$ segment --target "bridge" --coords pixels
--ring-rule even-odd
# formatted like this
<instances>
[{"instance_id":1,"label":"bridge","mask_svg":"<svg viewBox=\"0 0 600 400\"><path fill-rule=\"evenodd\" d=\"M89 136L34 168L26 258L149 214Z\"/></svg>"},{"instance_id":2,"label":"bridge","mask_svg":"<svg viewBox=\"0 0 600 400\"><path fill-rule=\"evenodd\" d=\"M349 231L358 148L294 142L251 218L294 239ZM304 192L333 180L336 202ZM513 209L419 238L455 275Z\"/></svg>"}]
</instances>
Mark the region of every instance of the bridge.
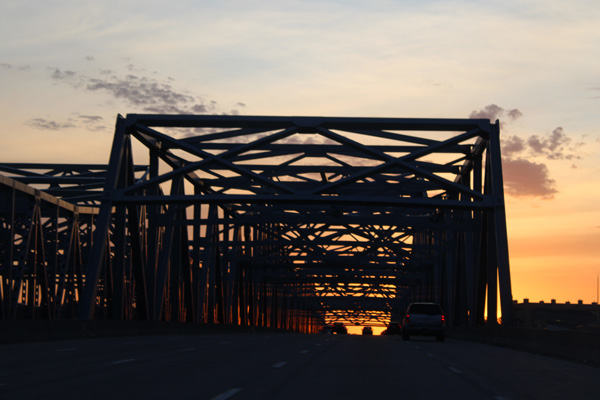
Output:
<instances>
[{"instance_id":1,"label":"bridge","mask_svg":"<svg viewBox=\"0 0 600 400\"><path fill-rule=\"evenodd\" d=\"M497 313L508 326L513 316L498 121L461 119L351 118L132 114L118 117L108 164L78 164L0 163L0 279L1 319L166 321L276 328L314 334L323 324L338 321L365 326L381 326L401 316L409 301L441 302L450 326L476 326L495 323Z\"/></svg>"}]
</instances>

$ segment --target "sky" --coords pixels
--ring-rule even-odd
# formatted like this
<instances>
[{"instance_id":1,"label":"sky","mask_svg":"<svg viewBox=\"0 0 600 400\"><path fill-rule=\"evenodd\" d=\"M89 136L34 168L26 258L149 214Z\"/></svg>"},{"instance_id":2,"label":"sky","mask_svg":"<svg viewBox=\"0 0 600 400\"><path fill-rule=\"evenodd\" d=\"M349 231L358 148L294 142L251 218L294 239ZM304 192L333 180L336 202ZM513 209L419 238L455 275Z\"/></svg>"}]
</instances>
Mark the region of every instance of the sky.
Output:
<instances>
[{"instance_id":1,"label":"sky","mask_svg":"<svg viewBox=\"0 0 600 400\"><path fill-rule=\"evenodd\" d=\"M513 297L516 301L597 301L597 278L600 274L600 17L600 2L594 0L473 1L469 0L358 0L302 1L298 0L160 1L23 0L0 3L0 162L107 163L117 114L168 113L435 118L487 118L500 120Z\"/></svg>"}]
</instances>

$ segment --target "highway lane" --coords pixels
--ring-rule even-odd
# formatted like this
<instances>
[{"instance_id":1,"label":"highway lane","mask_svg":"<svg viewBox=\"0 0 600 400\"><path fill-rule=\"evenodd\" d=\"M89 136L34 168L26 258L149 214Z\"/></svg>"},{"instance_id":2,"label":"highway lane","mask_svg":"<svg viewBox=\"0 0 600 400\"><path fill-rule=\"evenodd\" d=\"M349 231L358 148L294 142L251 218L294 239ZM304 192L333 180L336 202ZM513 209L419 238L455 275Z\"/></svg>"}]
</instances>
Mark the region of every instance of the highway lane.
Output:
<instances>
[{"instance_id":1,"label":"highway lane","mask_svg":"<svg viewBox=\"0 0 600 400\"><path fill-rule=\"evenodd\" d=\"M60 399L73 396L79 399L199 399L214 400L274 399L367 399L390 398L415 399L491 399L495 400L538 399L599 399L600 369L564 361L482 344L452 340L441 343L425 337L403 342L398 336L355 336L246 333L214 334L104 338L0 345L0 399Z\"/></svg>"}]
</instances>

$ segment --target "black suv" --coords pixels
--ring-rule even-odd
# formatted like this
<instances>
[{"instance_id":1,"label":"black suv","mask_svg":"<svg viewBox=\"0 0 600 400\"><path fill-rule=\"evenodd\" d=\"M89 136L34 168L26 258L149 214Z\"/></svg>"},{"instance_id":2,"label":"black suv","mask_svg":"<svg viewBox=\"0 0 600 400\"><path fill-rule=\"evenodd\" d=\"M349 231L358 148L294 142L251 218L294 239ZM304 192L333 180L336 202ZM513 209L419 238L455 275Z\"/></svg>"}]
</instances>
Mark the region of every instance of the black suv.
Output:
<instances>
[{"instance_id":1,"label":"black suv","mask_svg":"<svg viewBox=\"0 0 600 400\"><path fill-rule=\"evenodd\" d=\"M430 336L435 336L438 341L443 341L445 338L445 317L442 309L440 305L436 303L411 303L408 307L405 314L402 329L402 340L409 340L411 335Z\"/></svg>"},{"instance_id":2,"label":"black suv","mask_svg":"<svg viewBox=\"0 0 600 400\"><path fill-rule=\"evenodd\" d=\"M382 335L386 335L401 334L402 332L402 328L400 323L396 322L390 322L387 327L382 333Z\"/></svg>"},{"instance_id":3,"label":"black suv","mask_svg":"<svg viewBox=\"0 0 600 400\"><path fill-rule=\"evenodd\" d=\"M342 322L334 322L332 329L332 333L337 334L347 334L347 329L343 324Z\"/></svg>"}]
</instances>

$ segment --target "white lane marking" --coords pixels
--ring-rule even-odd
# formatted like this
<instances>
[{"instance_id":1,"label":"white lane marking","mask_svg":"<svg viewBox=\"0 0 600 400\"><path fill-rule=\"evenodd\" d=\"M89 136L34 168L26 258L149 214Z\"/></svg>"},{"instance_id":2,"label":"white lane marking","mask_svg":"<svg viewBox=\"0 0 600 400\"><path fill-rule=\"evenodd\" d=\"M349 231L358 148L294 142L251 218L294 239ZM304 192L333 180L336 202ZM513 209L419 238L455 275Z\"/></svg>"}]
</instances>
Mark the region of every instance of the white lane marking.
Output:
<instances>
[{"instance_id":1,"label":"white lane marking","mask_svg":"<svg viewBox=\"0 0 600 400\"><path fill-rule=\"evenodd\" d=\"M303 350L299 353L304 354L305 354L309 352L309 350Z\"/></svg>"},{"instance_id":2,"label":"white lane marking","mask_svg":"<svg viewBox=\"0 0 600 400\"><path fill-rule=\"evenodd\" d=\"M178 352L187 352L196 350L196 348L183 348L185 349L180 349L176 351Z\"/></svg>"},{"instance_id":3,"label":"white lane marking","mask_svg":"<svg viewBox=\"0 0 600 400\"><path fill-rule=\"evenodd\" d=\"M415 349L419 350L422 348L419 346L414 346Z\"/></svg>"},{"instance_id":4,"label":"white lane marking","mask_svg":"<svg viewBox=\"0 0 600 400\"><path fill-rule=\"evenodd\" d=\"M495 396L494 399L497 400L509 400L509 399L503 396Z\"/></svg>"},{"instance_id":5,"label":"white lane marking","mask_svg":"<svg viewBox=\"0 0 600 400\"><path fill-rule=\"evenodd\" d=\"M322 346L322 344L320 343L316 343L315 346Z\"/></svg>"},{"instance_id":6,"label":"white lane marking","mask_svg":"<svg viewBox=\"0 0 600 400\"><path fill-rule=\"evenodd\" d=\"M4 386L7 384L1 383L0 382L0 386Z\"/></svg>"},{"instance_id":7,"label":"white lane marking","mask_svg":"<svg viewBox=\"0 0 600 400\"><path fill-rule=\"evenodd\" d=\"M242 390L238 388L233 388L217 396L210 400L224 400L228 399L232 397L236 394Z\"/></svg>"},{"instance_id":8,"label":"white lane marking","mask_svg":"<svg viewBox=\"0 0 600 400\"><path fill-rule=\"evenodd\" d=\"M427 356L432 358L435 356L433 354L429 353L427 353Z\"/></svg>"},{"instance_id":9,"label":"white lane marking","mask_svg":"<svg viewBox=\"0 0 600 400\"><path fill-rule=\"evenodd\" d=\"M66 348L58 349L54 350L57 352L72 351L77 349L74 347L70 348Z\"/></svg>"},{"instance_id":10,"label":"white lane marking","mask_svg":"<svg viewBox=\"0 0 600 400\"><path fill-rule=\"evenodd\" d=\"M136 360L134 359L125 359L123 360L116 361L114 362L109 363L111 364L119 364L123 363L132 362Z\"/></svg>"},{"instance_id":11,"label":"white lane marking","mask_svg":"<svg viewBox=\"0 0 600 400\"><path fill-rule=\"evenodd\" d=\"M223 345L227 345L233 343L231 342L222 342L219 344Z\"/></svg>"},{"instance_id":12,"label":"white lane marking","mask_svg":"<svg viewBox=\"0 0 600 400\"><path fill-rule=\"evenodd\" d=\"M449 366L451 367L448 367L451 371L458 374L462 373L462 371L456 368Z\"/></svg>"},{"instance_id":13,"label":"white lane marking","mask_svg":"<svg viewBox=\"0 0 600 400\"><path fill-rule=\"evenodd\" d=\"M287 364L288 363L284 361L282 362L277 363L272 366L274 368L281 368Z\"/></svg>"}]
</instances>

